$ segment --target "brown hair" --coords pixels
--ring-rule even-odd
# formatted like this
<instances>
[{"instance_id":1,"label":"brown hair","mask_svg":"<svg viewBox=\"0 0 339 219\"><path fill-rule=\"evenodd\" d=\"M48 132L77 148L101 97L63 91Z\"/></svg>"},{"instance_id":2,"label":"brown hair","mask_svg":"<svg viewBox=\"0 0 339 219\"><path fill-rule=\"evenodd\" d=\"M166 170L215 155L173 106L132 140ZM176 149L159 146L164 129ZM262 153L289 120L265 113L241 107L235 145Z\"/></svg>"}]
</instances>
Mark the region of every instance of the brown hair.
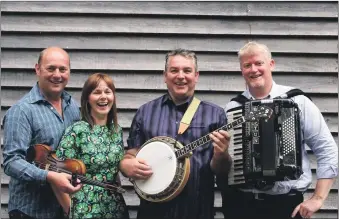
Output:
<instances>
[{"instance_id":1,"label":"brown hair","mask_svg":"<svg viewBox=\"0 0 339 219\"><path fill-rule=\"evenodd\" d=\"M91 93L99 84L102 81L106 82L107 86L112 90L114 96L113 105L110 111L109 111L106 125L110 130L113 122L115 131L119 130L118 129L117 113L116 100L116 95L114 83L112 79L107 74L101 73L95 73L91 75L90 75L84 84L82 91L81 100L81 113L82 119L90 124L93 129L94 123L93 119L90 113L91 108L89 103L88 100Z\"/></svg>"}]
</instances>

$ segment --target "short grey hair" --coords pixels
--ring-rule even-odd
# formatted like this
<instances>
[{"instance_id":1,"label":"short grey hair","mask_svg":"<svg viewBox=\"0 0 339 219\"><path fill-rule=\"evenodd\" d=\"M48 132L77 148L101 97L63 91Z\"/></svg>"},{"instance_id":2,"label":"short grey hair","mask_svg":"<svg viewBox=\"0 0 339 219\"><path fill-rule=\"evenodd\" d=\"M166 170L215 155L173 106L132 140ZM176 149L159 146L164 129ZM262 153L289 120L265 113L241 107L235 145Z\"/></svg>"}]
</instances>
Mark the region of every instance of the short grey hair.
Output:
<instances>
[{"instance_id":1,"label":"short grey hair","mask_svg":"<svg viewBox=\"0 0 339 219\"><path fill-rule=\"evenodd\" d=\"M189 50L179 48L174 50L173 50L169 52L166 54L165 63L165 72L166 72L168 67L168 63L169 57L173 56L180 55L186 58L191 58L193 60L195 67L195 71L198 72L197 56L196 55L194 52Z\"/></svg>"},{"instance_id":2,"label":"short grey hair","mask_svg":"<svg viewBox=\"0 0 339 219\"><path fill-rule=\"evenodd\" d=\"M242 56L246 55L250 55L255 53L254 52L260 51L264 52L268 59L271 60L272 58L271 52L270 52L269 48L265 45L254 41L250 41L241 48L238 53L238 56L239 60Z\"/></svg>"}]
</instances>

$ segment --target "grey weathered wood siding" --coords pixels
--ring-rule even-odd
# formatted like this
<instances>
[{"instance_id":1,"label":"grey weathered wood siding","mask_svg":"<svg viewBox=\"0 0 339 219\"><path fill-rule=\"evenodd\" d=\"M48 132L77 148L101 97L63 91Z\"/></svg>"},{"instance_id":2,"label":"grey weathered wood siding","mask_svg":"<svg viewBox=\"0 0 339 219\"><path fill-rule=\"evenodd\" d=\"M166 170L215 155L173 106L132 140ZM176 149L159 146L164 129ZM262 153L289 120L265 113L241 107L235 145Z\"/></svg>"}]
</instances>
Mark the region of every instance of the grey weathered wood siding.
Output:
<instances>
[{"instance_id":1,"label":"grey weathered wood siding","mask_svg":"<svg viewBox=\"0 0 339 219\"><path fill-rule=\"evenodd\" d=\"M1 2L1 121L6 110L29 90L34 84L36 80L33 69L41 49L52 45L64 47L71 55L72 74L67 90L79 101L83 84L88 75L95 72L107 72L116 82L120 124L124 129L124 139L126 140L132 118L140 105L164 93L166 89L162 79L165 52L180 47L195 50L199 58L200 76L196 91L198 97L215 103L223 107L230 99L245 88L238 64L236 52L249 40L255 40L267 44L272 51L276 64L274 79L278 83L299 87L310 95L323 114L334 137L338 142L338 50L337 46L338 36L338 2L333 2ZM314 218L337 218L338 185L336 182L321 210L315 214ZM1 172L1 218L7 218L8 188L9 177L4 175L2 167ZM123 183L128 192L125 197L131 213L131 218L135 218L139 202L130 183L124 178ZM316 160L310 150L314 175L311 187L305 194L305 198L309 198L315 187ZM215 204L216 218L223 218L220 212L221 202L220 192L216 190Z\"/></svg>"}]
</instances>

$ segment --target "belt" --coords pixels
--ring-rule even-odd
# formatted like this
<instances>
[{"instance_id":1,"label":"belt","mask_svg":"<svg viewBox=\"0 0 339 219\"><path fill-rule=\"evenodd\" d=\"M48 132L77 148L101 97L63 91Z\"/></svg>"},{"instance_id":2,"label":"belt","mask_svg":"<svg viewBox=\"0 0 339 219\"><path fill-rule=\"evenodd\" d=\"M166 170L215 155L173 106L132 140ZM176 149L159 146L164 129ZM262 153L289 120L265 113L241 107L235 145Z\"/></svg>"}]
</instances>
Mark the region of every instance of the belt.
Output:
<instances>
[{"instance_id":1,"label":"belt","mask_svg":"<svg viewBox=\"0 0 339 219\"><path fill-rule=\"evenodd\" d=\"M289 193L284 194L280 194L274 195L263 193L259 193L245 192L241 191L242 194L246 197L251 199L260 200L269 200L282 198L292 196L298 195L302 195L302 192L301 192L297 190L292 189Z\"/></svg>"}]
</instances>

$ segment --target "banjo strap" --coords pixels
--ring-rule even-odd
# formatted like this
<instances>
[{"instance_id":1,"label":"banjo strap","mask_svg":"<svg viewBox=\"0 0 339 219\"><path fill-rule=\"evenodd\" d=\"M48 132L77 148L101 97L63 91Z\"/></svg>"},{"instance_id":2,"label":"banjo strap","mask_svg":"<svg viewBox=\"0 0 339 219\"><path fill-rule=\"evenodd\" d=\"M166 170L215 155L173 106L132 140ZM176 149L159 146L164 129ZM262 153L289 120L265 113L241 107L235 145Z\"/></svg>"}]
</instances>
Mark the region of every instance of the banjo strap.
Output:
<instances>
[{"instance_id":1,"label":"banjo strap","mask_svg":"<svg viewBox=\"0 0 339 219\"><path fill-rule=\"evenodd\" d=\"M195 113L201 101L195 97L194 97L191 103L187 109L182 119L181 120L179 127L178 132L179 135L184 133L187 129L188 128Z\"/></svg>"}]
</instances>

